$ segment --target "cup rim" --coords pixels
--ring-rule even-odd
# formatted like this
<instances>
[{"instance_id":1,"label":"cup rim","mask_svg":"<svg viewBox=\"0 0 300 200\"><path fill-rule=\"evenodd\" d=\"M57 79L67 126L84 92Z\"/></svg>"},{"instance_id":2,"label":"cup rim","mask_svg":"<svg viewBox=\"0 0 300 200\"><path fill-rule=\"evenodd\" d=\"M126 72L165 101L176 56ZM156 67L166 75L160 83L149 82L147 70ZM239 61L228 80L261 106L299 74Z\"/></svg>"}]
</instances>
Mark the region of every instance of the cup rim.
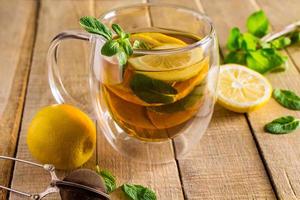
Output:
<instances>
[{"instance_id":1,"label":"cup rim","mask_svg":"<svg viewBox=\"0 0 300 200\"><path fill-rule=\"evenodd\" d=\"M201 12L197 10L189 8L185 6L175 4L165 3L135 3L137 4L133 4L125 6L121 6L107 11L101 14L97 19L101 20L105 19L108 15L107 19L108 18L114 15L116 11L119 11L131 8L135 8L148 6L159 7L163 7L176 8L189 12L206 23L209 27L209 32L202 38L198 41L183 47L168 49L145 50L140 50L138 49L134 50L134 54L158 55L165 54L170 54L184 52L193 49L197 47L200 47L205 45L213 39L214 32L214 28L212 22L212 21L208 16Z\"/></svg>"}]
</instances>

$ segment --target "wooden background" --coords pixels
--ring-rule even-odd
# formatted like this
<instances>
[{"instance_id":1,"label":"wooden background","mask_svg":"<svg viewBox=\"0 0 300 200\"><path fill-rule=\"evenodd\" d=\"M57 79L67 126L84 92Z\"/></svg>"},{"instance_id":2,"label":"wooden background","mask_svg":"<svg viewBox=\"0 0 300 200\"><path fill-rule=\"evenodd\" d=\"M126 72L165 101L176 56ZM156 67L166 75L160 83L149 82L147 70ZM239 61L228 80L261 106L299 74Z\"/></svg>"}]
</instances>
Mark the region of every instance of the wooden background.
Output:
<instances>
[{"instance_id":1,"label":"wooden background","mask_svg":"<svg viewBox=\"0 0 300 200\"><path fill-rule=\"evenodd\" d=\"M278 199L287 200L300 199L300 131L285 135L273 135L265 133L262 128L264 124L279 116L289 114L300 117L300 112L290 111L282 107L272 99L266 106L259 110L248 115L236 114L216 106L213 119L208 130L196 148L185 158L167 165L142 165L130 162L115 153L99 133L97 156L100 165L111 170L117 177L120 184L128 181L146 185L154 189L158 195L158 199L167 200L196 199ZM39 108L55 102L48 87L45 59L50 40L59 32L68 29L79 29L78 20L82 15L92 15L97 16L108 9L132 3L145 2L144 0L0 0L0 7L0 154L31 160L25 141L28 124ZM168 2L187 6L204 12L211 17L217 30L222 54L226 53L225 48L226 41L230 28L237 26L245 31L245 22L250 13L263 8L269 18L273 29L279 29L289 23L300 19L300 0L294 0L154 0L148 0L152 2ZM0 183L25 191L36 192L42 191L46 186L49 177L41 170L0 160ZM292 46L285 51L291 66L286 72L278 74L274 73L267 76L272 83L274 87L290 89L300 94L300 46ZM78 47L73 49L72 53L66 53L64 61L81 72L82 76L71 75L66 81L74 85L71 90L76 92L85 87L84 78L85 70L84 65L89 55L87 45L79 42ZM21 199L20 197L0 191L0 199ZM96 155L85 166L94 167L96 163ZM46 199L59 199L54 194ZM75 85L80 79L84 83L80 85ZM60 172L61 177L65 174Z\"/></svg>"}]
</instances>

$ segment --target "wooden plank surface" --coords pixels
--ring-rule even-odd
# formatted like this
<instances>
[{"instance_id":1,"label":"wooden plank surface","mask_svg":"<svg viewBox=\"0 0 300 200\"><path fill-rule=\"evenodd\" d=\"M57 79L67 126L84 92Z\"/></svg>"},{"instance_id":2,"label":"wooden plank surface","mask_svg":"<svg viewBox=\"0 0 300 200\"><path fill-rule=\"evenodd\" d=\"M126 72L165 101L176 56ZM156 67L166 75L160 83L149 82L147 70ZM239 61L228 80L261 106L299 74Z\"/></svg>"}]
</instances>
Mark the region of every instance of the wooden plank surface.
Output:
<instances>
[{"instance_id":1,"label":"wooden plank surface","mask_svg":"<svg viewBox=\"0 0 300 200\"><path fill-rule=\"evenodd\" d=\"M133 1L114 1L113 5L110 1L73 1L67 0L61 1L41 0L37 38L28 90L20 139L18 150L17 157L29 160L33 159L28 151L26 143L26 135L28 124L35 113L43 106L48 105L54 102L47 82L47 78L45 58L50 41L55 34L66 29L78 29L78 19L84 15L93 15L97 16L104 11L123 4L133 3ZM175 161L169 164L160 166L150 165L141 165L128 160L115 153L111 147L105 140L101 133L99 133L98 144L99 164L104 168L110 169L118 178L118 183L131 182L147 185L157 191L159 199L183 199L178 172ZM39 170L27 167L17 164L14 173L12 184L14 188L20 188L21 190L33 192L40 191L45 188L48 180L46 174ZM88 48L82 45L76 48L72 48L72 52L66 52L63 54L65 58L62 62L70 65L70 68L76 68L76 73L85 74L79 70L83 67L88 57ZM74 92L83 90L84 84L77 86L78 82L79 76L70 74L66 80L68 85L74 85L69 89ZM93 158L85 167L94 168L96 163ZM12 194L9 199L21 199L15 195ZM52 195L49 199L58 199L57 195ZM64 73L71 72L68 68ZM63 177L63 171L58 174ZM65 46L62 51L67 50Z\"/></svg>"},{"instance_id":2,"label":"wooden plank surface","mask_svg":"<svg viewBox=\"0 0 300 200\"><path fill-rule=\"evenodd\" d=\"M291 114L292 115L299 116L299 112L290 111L282 107L272 99L271 99L269 103L261 109L249 114L250 123L254 130L254 134L259 146L263 159L271 177L277 195L279 199L298 199L299 197L299 153L299 131L292 134L279 136L268 134L263 131L263 126L268 122L280 116ZM206 2L207 13L215 20L221 21L222 26L228 26L227 29L218 30L220 37L220 42L224 53L225 51L225 45L229 30L231 27L235 26L239 27L243 30L245 30L245 23L247 18L251 13L261 8L253 1L218 1L208 2L203 0L202 2ZM295 66L291 63L290 69L283 73L272 73L267 75L267 77L271 82L274 88L284 88L291 89L299 93L300 85L300 76ZM269 16L272 24L280 23L281 19L285 18L279 10L275 9L271 12L267 12L268 18ZM279 1L268 4L264 4L262 1L261 4L268 5L275 5L279 4ZM275 21L274 16L277 13L281 13ZM289 15L287 9L285 9L285 15Z\"/></svg>"},{"instance_id":3,"label":"wooden plank surface","mask_svg":"<svg viewBox=\"0 0 300 200\"><path fill-rule=\"evenodd\" d=\"M0 67L0 155L14 156L19 132L19 124L21 120L22 113L27 82L31 60L32 48L34 39L35 21L35 17L37 8L35 0L22 1L12 0L10 1L2 1L0 8L0 23L1 27L0 34L0 58L1 62ZM8 185L11 175L12 162L0 160L0 185ZM6 193L2 190L0 190L0 199L6 199Z\"/></svg>"},{"instance_id":4,"label":"wooden plank surface","mask_svg":"<svg viewBox=\"0 0 300 200\"><path fill-rule=\"evenodd\" d=\"M274 193L257 150L256 146L244 115L235 114L217 106L215 110L211 124L198 145L184 158L178 161L186 199L275 199ZM221 35L228 32L229 27L222 24L230 24L230 18L233 18L234 13L232 13L228 20L223 13L217 16L221 19L216 19L217 15L222 8L218 6L215 6L214 2L206 1L205 4L209 4L212 9L204 9L207 14L212 17L217 29ZM191 1L187 4L185 0L176 0L177 4L188 6L195 9L204 10L200 1ZM151 14L161 15L157 21L153 21L153 24L157 23L160 24L164 22L169 23L167 17L164 17L164 14L158 11ZM226 39L220 38L221 42ZM163 2L161 0L153 2ZM184 21L190 19L181 19ZM228 14L232 10L228 10Z\"/></svg>"}]
</instances>

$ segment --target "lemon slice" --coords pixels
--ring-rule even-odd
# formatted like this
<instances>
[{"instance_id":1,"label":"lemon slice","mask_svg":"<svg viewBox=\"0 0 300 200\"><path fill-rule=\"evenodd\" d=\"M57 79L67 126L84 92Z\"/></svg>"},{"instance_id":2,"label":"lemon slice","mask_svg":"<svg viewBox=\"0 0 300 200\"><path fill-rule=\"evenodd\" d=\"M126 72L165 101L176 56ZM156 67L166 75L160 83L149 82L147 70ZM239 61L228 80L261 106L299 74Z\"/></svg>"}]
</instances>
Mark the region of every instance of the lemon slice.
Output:
<instances>
[{"instance_id":1,"label":"lemon slice","mask_svg":"<svg viewBox=\"0 0 300 200\"><path fill-rule=\"evenodd\" d=\"M149 45L151 47L157 47L167 43L177 44L182 45L186 45L186 43L174 37L169 36L161 33L154 33L150 32L148 33L136 33L131 35L130 38L132 42L136 40L142 41Z\"/></svg>"},{"instance_id":2,"label":"lemon slice","mask_svg":"<svg viewBox=\"0 0 300 200\"><path fill-rule=\"evenodd\" d=\"M219 84L218 95L218 103L223 106L229 110L240 113L250 112L262 106L269 100L271 96L272 88L269 82L265 77L258 73L244 66L240 65L232 64L222 65L220 68Z\"/></svg>"},{"instance_id":3,"label":"lemon slice","mask_svg":"<svg viewBox=\"0 0 300 200\"><path fill-rule=\"evenodd\" d=\"M169 36L161 33L151 32L147 32L149 33L141 33L142 35L146 37L150 37L155 40L163 44L168 43L173 44L186 45L186 43L181 40L174 37Z\"/></svg>"},{"instance_id":4,"label":"lemon slice","mask_svg":"<svg viewBox=\"0 0 300 200\"><path fill-rule=\"evenodd\" d=\"M149 45L150 47L154 47L162 45L162 43L154 39L147 35L145 35L142 33L138 33L136 34L132 34L130 37L130 39L133 43L136 40L142 41Z\"/></svg>"},{"instance_id":5,"label":"lemon slice","mask_svg":"<svg viewBox=\"0 0 300 200\"><path fill-rule=\"evenodd\" d=\"M189 66L195 64L200 61L203 57L203 52L201 48L194 48L192 50L174 54L152 55L148 55L130 58L129 62L134 68L134 69L142 71L161 71L172 70L181 68ZM154 48L155 49L169 49L182 47L185 45L173 44L164 44L164 45Z\"/></svg>"}]
</instances>

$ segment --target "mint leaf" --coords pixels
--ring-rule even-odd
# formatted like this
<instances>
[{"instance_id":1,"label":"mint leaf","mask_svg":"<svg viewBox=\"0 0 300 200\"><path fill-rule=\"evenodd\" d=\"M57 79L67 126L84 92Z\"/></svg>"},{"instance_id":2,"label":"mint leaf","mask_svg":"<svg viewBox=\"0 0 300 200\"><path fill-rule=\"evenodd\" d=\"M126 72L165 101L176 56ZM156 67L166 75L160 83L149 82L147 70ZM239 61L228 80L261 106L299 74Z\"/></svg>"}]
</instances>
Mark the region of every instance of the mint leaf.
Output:
<instances>
[{"instance_id":1,"label":"mint leaf","mask_svg":"<svg viewBox=\"0 0 300 200\"><path fill-rule=\"evenodd\" d=\"M127 56L125 52L123 51L125 50L121 50L117 53L117 57L120 65L125 65L127 61Z\"/></svg>"},{"instance_id":2,"label":"mint leaf","mask_svg":"<svg viewBox=\"0 0 300 200\"><path fill-rule=\"evenodd\" d=\"M100 169L98 165L96 167L96 171L98 175L99 175L103 178L106 188L107 192L109 193L113 192L116 188L116 181L115 176L112 175L110 171L106 170L100 170Z\"/></svg>"},{"instance_id":3,"label":"mint leaf","mask_svg":"<svg viewBox=\"0 0 300 200\"><path fill-rule=\"evenodd\" d=\"M125 36L125 34L122 28L117 24L112 24L112 28L119 37L124 38Z\"/></svg>"},{"instance_id":4,"label":"mint leaf","mask_svg":"<svg viewBox=\"0 0 300 200\"><path fill-rule=\"evenodd\" d=\"M150 189L140 185L137 185L125 184L121 186L123 191L130 200L156 200L157 198L155 193Z\"/></svg>"},{"instance_id":5,"label":"mint leaf","mask_svg":"<svg viewBox=\"0 0 300 200\"><path fill-rule=\"evenodd\" d=\"M247 64L246 63L246 53L243 51L232 51L234 52L230 52L225 58L224 62L227 63L235 63L243 65Z\"/></svg>"},{"instance_id":6,"label":"mint leaf","mask_svg":"<svg viewBox=\"0 0 300 200\"><path fill-rule=\"evenodd\" d=\"M284 116L286 117L281 117L270 122L271 123L266 124L264 128L266 132L268 132L274 134L284 134L289 133L295 130L300 127L300 120L295 118L292 116Z\"/></svg>"},{"instance_id":7,"label":"mint leaf","mask_svg":"<svg viewBox=\"0 0 300 200\"><path fill-rule=\"evenodd\" d=\"M100 35L104 37L105 39L110 40L112 38L112 34L108 27L101 23L100 21L93 17L85 16L81 18L80 17L80 22L79 22L82 27L88 32Z\"/></svg>"},{"instance_id":8,"label":"mint leaf","mask_svg":"<svg viewBox=\"0 0 300 200\"><path fill-rule=\"evenodd\" d=\"M255 51L248 52L246 60L247 66L252 69L258 72L263 74L265 73L273 70L285 63L286 59L284 56L280 55L281 54L274 49L270 48L267 49L259 49Z\"/></svg>"},{"instance_id":9,"label":"mint leaf","mask_svg":"<svg viewBox=\"0 0 300 200\"><path fill-rule=\"evenodd\" d=\"M240 48L239 38L241 37L241 33L239 29L240 28L235 27L233 28L232 28L228 37L227 44L227 48L232 51L237 50Z\"/></svg>"},{"instance_id":10,"label":"mint leaf","mask_svg":"<svg viewBox=\"0 0 300 200\"><path fill-rule=\"evenodd\" d=\"M276 49L282 49L291 44L291 39L287 37L283 36L281 37L280 37L272 41L271 42L272 47L274 47Z\"/></svg>"},{"instance_id":11,"label":"mint leaf","mask_svg":"<svg viewBox=\"0 0 300 200\"><path fill-rule=\"evenodd\" d=\"M197 85L190 94L183 98L173 103L160 106L150 106L146 108L149 109L153 110L157 112L166 113L172 113L176 112L183 111L193 106L202 100L205 88L205 85Z\"/></svg>"},{"instance_id":12,"label":"mint leaf","mask_svg":"<svg viewBox=\"0 0 300 200\"><path fill-rule=\"evenodd\" d=\"M296 110L300 110L300 98L297 94L293 92L288 90L274 89L273 92L273 96L276 101L283 106L289 109Z\"/></svg>"},{"instance_id":13,"label":"mint leaf","mask_svg":"<svg viewBox=\"0 0 300 200\"><path fill-rule=\"evenodd\" d=\"M265 14L262 10L255 12L248 17L247 22L247 26L248 32L258 37L262 37L267 34L269 27L269 22Z\"/></svg>"},{"instance_id":14,"label":"mint leaf","mask_svg":"<svg viewBox=\"0 0 300 200\"><path fill-rule=\"evenodd\" d=\"M119 43L114 40L110 40L106 41L104 45L103 45L101 50L101 54L107 56L112 56L116 54L117 54L117 53L119 50Z\"/></svg>"},{"instance_id":15,"label":"mint leaf","mask_svg":"<svg viewBox=\"0 0 300 200\"><path fill-rule=\"evenodd\" d=\"M162 81L157 79L153 79L143 74L135 73L130 83L130 86L135 95L137 96L144 101L148 103L170 103L174 101L174 95L177 94L177 90L170 85Z\"/></svg>"},{"instance_id":16,"label":"mint leaf","mask_svg":"<svg viewBox=\"0 0 300 200\"><path fill-rule=\"evenodd\" d=\"M291 44L294 44L299 42L300 40L300 32L296 31L297 32L294 32L290 34Z\"/></svg>"},{"instance_id":17,"label":"mint leaf","mask_svg":"<svg viewBox=\"0 0 300 200\"><path fill-rule=\"evenodd\" d=\"M131 55L133 54L133 50L130 42L129 39L124 39L121 43L123 47L125 53L130 56Z\"/></svg>"},{"instance_id":18,"label":"mint leaf","mask_svg":"<svg viewBox=\"0 0 300 200\"><path fill-rule=\"evenodd\" d=\"M259 39L251 34L249 33L243 33L241 38L240 36L239 42L241 47L241 48L247 51L250 50L256 50L259 43Z\"/></svg>"}]
</instances>

